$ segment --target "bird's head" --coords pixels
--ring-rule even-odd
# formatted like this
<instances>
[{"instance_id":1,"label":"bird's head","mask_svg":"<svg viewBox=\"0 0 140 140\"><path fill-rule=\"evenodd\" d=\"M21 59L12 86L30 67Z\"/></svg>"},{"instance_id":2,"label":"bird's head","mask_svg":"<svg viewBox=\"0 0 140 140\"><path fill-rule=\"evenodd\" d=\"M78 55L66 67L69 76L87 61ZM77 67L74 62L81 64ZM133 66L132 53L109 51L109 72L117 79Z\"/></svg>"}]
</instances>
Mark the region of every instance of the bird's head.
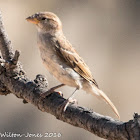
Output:
<instances>
[{"instance_id":1,"label":"bird's head","mask_svg":"<svg viewBox=\"0 0 140 140\"><path fill-rule=\"evenodd\" d=\"M62 29L62 24L60 20L54 13L48 12L41 12L37 13L33 14L35 15L30 16L27 18L26 19L27 21L32 23L38 26L37 27L37 28L42 31L46 32L50 32L54 31L52 32L58 31Z\"/></svg>"}]
</instances>

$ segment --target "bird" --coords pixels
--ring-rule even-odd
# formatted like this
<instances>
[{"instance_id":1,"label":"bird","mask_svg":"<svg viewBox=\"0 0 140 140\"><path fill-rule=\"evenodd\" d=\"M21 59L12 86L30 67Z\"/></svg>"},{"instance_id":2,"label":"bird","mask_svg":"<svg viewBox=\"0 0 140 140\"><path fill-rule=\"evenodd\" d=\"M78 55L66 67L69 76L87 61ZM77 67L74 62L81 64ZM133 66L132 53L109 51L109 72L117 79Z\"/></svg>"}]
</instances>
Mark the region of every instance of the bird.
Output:
<instances>
[{"instance_id":1,"label":"bird","mask_svg":"<svg viewBox=\"0 0 140 140\"><path fill-rule=\"evenodd\" d=\"M112 109L118 118L120 118L119 112L118 111L112 102L104 92L100 89L91 72L89 68L82 58L77 52L71 44L66 38L63 32L62 25L62 23L58 16L51 12L38 12L26 18L27 21L36 25L37 29L37 43L40 51L40 55L42 59L43 63L46 68L56 79L62 83L62 84L52 88L51 89L50 91L54 90L58 88L66 85L75 88L75 90L72 94L68 99L72 99L77 90L81 89L91 94L96 96L100 99L102 99L108 104L109 104Z\"/></svg>"}]
</instances>

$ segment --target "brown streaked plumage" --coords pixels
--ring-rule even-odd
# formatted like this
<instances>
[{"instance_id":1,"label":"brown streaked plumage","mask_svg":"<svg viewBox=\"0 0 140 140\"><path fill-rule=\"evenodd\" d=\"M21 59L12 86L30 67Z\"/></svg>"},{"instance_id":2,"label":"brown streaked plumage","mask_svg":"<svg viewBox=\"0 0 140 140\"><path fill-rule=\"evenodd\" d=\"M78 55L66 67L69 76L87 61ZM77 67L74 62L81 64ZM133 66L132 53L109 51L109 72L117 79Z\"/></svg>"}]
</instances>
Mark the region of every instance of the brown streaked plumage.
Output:
<instances>
[{"instance_id":1,"label":"brown streaked plumage","mask_svg":"<svg viewBox=\"0 0 140 140\"><path fill-rule=\"evenodd\" d=\"M28 21L36 25L36 26L38 30L38 44L40 51L41 56L43 63L50 73L56 77L61 83L69 86L74 87L77 89L82 89L86 91L88 93L95 95L100 98L104 99L111 107L117 116L119 117L119 114L116 108L111 101L102 90L100 90L88 67L83 60L78 54L69 42L65 37L62 30L62 24L59 18L54 14L50 12L40 12L28 17L27 20Z\"/></svg>"},{"instance_id":2,"label":"brown streaked plumage","mask_svg":"<svg viewBox=\"0 0 140 140\"><path fill-rule=\"evenodd\" d=\"M58 55L62 55L60 57L66 61L70 67L72 67L77 73L88 81L92 81L98 88L98 86L89 69L89 68L84 61L78 54L68 41L66 39L65 44L61 38L61 40L57 40L56 44L56 48L58 51L57 50L58 54Z\"/></svg>"}]
</instances>

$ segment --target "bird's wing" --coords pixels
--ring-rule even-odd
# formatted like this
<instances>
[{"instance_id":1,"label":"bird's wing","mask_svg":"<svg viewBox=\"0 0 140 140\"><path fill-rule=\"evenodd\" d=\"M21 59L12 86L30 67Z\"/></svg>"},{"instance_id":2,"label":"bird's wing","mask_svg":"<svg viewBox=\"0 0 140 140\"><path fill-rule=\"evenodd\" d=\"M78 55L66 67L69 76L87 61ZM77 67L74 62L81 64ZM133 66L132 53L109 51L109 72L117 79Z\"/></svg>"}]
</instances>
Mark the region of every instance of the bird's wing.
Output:
<instances>
[{"instance_id":1,"label":"bird's wing","mask_svg":"<svg viewBox=\"0 0 140 140\"><path fill-rule=\"evenodd\" d=\"M78 74L88 81L91 81L98 87L97 83L93 77L90 71L88 66L87 66L83 60L78 54L69 42L64 39L66 41L58 40L57 40L55 44L56 44L55 48L58 50L56 52L60 53L58 54L61 58L67 62L69 66L73 68Z\"/></svg>"}]
</instances>

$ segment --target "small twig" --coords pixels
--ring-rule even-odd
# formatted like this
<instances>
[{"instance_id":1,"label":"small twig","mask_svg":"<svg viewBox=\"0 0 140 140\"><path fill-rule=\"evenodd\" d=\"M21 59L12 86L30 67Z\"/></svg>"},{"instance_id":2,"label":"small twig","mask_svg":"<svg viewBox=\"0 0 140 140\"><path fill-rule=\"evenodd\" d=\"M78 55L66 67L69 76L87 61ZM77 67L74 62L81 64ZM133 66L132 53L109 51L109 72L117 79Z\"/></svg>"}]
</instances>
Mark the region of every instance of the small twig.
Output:
<instances>
[{"instance_id":1,"label":"small twig","mask_svg":"<svg viewBox=\"0 0 140 140\"><path fill-rule=\"evenodd\" d=\"M18 65L16 64L18 64L18 60L20 55L19 51L16 50L14 55L13 58L9 61L5 62L6 71L7 70L11 70L15 69Z\"/></svg>"},{"instance_id":2,"label":"small twig","mask_svg":"<svg viewBox=\"0 0 140 140\"><path fill-rule=\"evenodd\" d=\"M11 41L8 40L8 37L4 29L4 24L3 26L1 11L0 14L0 51L1 49L2 56L4 60L9 61L13 58L13 53L14 55L13 50L13 49L11 45Z\"/></svg>"},{"instance_id":3,"label":"small twig","mask_svg":"<svg viewBox=\"0 0 140 140\"><path fill-rule=\"evenodd\" d=\"M12 63L15 65L17 65L19 56L20 56L20 52L17 50L16 49L14 56L12 60Z\"/></svg>"}]
</instances>

